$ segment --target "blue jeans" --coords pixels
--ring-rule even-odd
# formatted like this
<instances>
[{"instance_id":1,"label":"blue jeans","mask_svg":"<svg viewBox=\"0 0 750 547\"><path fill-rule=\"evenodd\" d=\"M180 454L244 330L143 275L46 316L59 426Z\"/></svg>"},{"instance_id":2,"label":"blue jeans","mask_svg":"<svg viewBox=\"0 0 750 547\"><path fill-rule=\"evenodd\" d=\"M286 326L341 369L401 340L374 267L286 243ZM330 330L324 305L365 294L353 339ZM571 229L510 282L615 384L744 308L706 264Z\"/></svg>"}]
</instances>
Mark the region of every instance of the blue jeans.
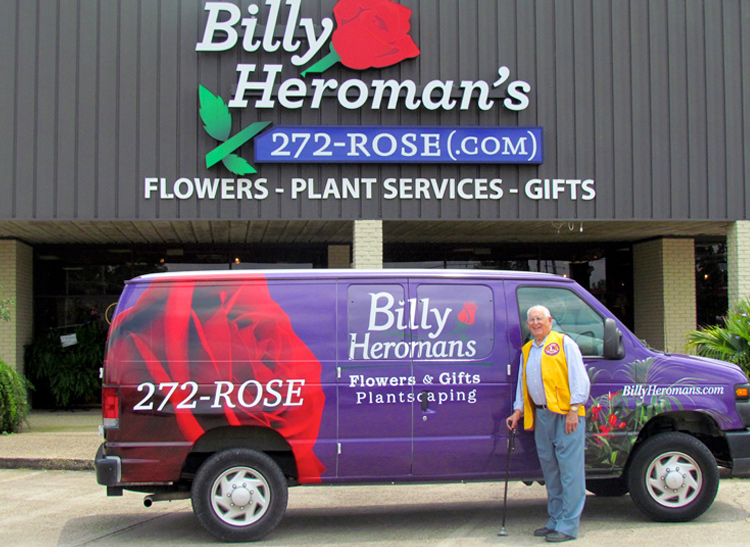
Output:
<instances>
[{"instance_id":1,"label":"blue jeans","mask_svg":"<svg viewBox=\"0 0 750 547\"><path fill-rule=\"evenodd\" d=\"M542 469L547 490L549 519L545 527L577 538L580 519L584 506L586 494L585 485L585 463L584 458L585 436L585 418L579 416L577 429L571 434L565 434L565 415L557 414L545 409L540 409L536 411L534 436L538 455Z\"/></svg>"}]
</instances>

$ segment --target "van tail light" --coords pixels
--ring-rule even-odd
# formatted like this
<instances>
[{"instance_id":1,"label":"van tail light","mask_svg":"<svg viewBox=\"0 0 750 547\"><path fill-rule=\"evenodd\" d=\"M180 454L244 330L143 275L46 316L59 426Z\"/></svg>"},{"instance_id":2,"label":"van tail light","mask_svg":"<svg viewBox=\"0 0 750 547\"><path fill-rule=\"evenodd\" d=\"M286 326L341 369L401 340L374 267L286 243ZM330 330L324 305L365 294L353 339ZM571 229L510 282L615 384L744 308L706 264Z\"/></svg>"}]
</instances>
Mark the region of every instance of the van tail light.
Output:
<instances>
[{"instance_id":1,"label":"van tail light","mask_svg":"<svg viewBox=\"0 0 750 547\"><path fill-rule=\"evenodd\" d=\"M102 406L103 424L104 428L115 428L119 427L119 392L118 388L106 387L102 389Z\"/></svg>"},{"instance_id":2,"label":"van tail light","mask_svg":"<svg viewBox=\"0 0 750 547\"><path fill-rule=\"evenodd\" d=\"M750 384L736 384L735 387L735 396L736 400L745 401L750 400Z\"/></svg>"}]
</instances>

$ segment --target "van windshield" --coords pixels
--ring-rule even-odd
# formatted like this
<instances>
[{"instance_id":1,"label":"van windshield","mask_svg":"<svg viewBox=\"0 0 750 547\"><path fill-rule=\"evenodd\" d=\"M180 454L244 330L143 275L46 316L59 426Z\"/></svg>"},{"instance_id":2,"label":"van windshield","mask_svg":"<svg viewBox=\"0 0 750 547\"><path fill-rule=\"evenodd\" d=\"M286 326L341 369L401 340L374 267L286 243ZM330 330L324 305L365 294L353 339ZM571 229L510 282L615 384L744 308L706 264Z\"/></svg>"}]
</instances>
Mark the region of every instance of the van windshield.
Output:
<instances>
[{"instance_id":1,"label":"van windshield","mask_svg":"<svg viewBox=\"0 0 750 547\"><path fill-rule=\"evenodd\" d=\"M569 335L579 346L583 356L603 356L604 318L600 315L575 293L568 289L540 286L528 286L518 288L517 295L520 321L524 341L530 340L531 336L526 321L528 309L536 305L542 305L548 308L553 318L553 330Z\"/></svg>"}]
</instances>

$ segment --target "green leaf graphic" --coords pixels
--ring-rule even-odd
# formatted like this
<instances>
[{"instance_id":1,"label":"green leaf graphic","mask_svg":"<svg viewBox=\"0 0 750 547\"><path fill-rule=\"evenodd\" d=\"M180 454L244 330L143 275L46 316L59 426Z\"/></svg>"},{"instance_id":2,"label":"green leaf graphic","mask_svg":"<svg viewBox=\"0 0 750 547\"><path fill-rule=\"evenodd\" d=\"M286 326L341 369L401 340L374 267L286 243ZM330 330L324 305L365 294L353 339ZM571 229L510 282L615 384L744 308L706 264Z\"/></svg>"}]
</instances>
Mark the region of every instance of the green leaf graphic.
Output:
<instances>
[{"instance_id":1,"label":"green leaf graphic","mask_svg":"<svg viewBox=\"0 0 750 547\"><path fill-rule=\"evenodd\" d=\"M330 53L329 53L316 63L301 73L304 78L309 73L320 73L324 72L337 63L341 61L341 57L336 51L331 41L329 48Z\"/></svg>"},{"instance_id":2,"label":"green leaf graphic","mask_svg":"<svg viewBox=\"0 0 750 547\"><path fill-rule=\"evenodd\" d=\"M257 172L247 161L235 154L230 154L223 159L222 161L225 167L231 172L237 175L245 175L257 173Z\"/></svg>"},{"instance_id":3,"label":"green leaf graphic","mask_svg":"<svg viewBox=\"0 0 750 547\"><path fill-rule=\"evenodd\" d=\"M225 142L218 146L206 155L206 165L208 169L239 148L272 123L270 122L256 122L251 124L230 138Z\"/></svg>"},{"instance_id":4,"label":"green leaf graphic","mask_svg":"<svg viewBox=\"0 0 750 547\"><path fill-rule=\"evenodd\" d=\"M199 97L200 105L199 114L204 124L204 128L210 136L219 141L224 141L228 138L231 131L231 126L232 120L227 106L221 97L214 95L202 85L199 85Z\"/></svg>"}]
</instances>

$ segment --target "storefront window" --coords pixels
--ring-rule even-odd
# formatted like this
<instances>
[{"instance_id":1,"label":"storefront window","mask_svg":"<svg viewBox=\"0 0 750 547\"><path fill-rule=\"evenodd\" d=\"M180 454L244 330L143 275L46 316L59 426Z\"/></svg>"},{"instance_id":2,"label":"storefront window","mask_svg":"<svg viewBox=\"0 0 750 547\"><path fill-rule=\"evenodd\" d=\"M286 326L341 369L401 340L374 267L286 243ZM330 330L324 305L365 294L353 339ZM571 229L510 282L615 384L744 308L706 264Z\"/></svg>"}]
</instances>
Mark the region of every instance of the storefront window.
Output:
<instances>
[{"instance_id":1,"label":"storefront window","mask_svg":"<svg viewBox=\"0 0 750 547\"><path fill-rule=\"evenodd\" d=\"M411 246L392 246L385 249L386 259L384 268L483 269L543 272L572 278L589 291L615 314L629 328L633 329L632 290L632 253L628 246L595 247L564 245L550 246L529 244L522 246L506 246L473 248L467 247L455 249L449 246L438 246L422 248Z\"/></svg>"},{"instance_id":2,"label":"storefront window","mask_svg":"<svg viewBox=\"0 0 750 547\"><path fill-rule=\"evenodd\" d=\"M726 315L728 307L727 284L727 266L726 245L722 243L695 244L696 303L697 326L703 326L721 324L722 318Z\"/></svg>"},{"instance_id":3,"label":"storefront window","mask_svg":"<svg viewBox=\"0 0 750 547\"><path fill-rule=\"evenodd\" d=\"M88 246L40 246L35 249L34 290L34 320L36 333L45 333L51 330L65 331L90 322L106 321L127 280L145 274L160 272L243 269L268 269L324 267L327 254L327 245L285 245L282 250L277 246L195 246L169 247L148 246L143 248Z\"/></svg>"}]
</instances>

